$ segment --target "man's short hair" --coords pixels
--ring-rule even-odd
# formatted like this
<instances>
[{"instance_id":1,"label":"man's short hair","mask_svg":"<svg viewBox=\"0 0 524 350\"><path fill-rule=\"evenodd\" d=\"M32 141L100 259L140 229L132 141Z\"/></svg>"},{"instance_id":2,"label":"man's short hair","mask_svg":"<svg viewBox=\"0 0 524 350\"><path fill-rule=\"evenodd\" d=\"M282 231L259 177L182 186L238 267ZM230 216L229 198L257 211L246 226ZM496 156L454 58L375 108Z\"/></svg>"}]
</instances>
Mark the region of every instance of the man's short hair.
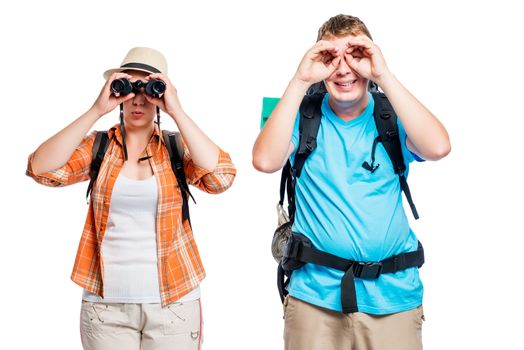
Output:
<instances>
[{"instance_id":1,"label":"man's short hair","mask_svg":"<svg viewBox=\"0 0 524 350\"><path fill-rule=\"evenodd\" d=\"M349 35L355 35L363 34L367 36L372 39L371 35L365 24L358 18L353 16L340 14L339 15L332 17L327 21L320 27L318 32L317 41L321 40L325 38L333 37L337 37Z\"/></svg>"}]
</instances>

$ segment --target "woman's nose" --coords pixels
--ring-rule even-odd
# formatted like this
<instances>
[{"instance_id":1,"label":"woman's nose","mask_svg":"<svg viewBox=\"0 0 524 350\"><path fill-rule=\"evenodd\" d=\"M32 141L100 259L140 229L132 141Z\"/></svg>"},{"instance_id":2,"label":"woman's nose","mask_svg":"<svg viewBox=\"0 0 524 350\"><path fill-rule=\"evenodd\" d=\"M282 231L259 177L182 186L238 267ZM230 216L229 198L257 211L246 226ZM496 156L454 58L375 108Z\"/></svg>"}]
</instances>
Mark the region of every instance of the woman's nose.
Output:
<instances>
[{"instance_id":1,"label":"woman's nose","mask_svg":"<svg viewBox=\"0 0 524 350\"><path fill-rule=\"evenodd\" d=\"M141 106L145 104L145 100L144 93L142 92L135 92L135 96L134 96L132 101L133 103L133 105Z\"/></svg>"}]
</instances>

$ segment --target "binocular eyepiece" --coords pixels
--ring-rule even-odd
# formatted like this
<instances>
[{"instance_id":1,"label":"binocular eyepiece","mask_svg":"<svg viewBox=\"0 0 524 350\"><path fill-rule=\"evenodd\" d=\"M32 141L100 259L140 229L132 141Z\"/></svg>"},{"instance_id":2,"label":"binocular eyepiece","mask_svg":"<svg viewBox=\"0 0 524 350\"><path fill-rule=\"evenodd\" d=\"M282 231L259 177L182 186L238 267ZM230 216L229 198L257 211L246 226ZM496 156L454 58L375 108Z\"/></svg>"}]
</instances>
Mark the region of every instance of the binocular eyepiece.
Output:
<instances>
[{"instance_id":1,"label":"binocular eyepiece","mask_svg":"<svg viewBox=\"0 0 524 350\"><path fill-rule=\"evenodd\" d=\"M122 95L126 95L132 92L137 93L141 92L142 87L145 93L151 96L157 97L165 92L166 87L165 83L161 80L157 79L152 79L146 82L139 80L132 82L125 78L120 78L112 81L111 86L111 90L114 94L118 96Z\"/></svg>"}]
</instances>

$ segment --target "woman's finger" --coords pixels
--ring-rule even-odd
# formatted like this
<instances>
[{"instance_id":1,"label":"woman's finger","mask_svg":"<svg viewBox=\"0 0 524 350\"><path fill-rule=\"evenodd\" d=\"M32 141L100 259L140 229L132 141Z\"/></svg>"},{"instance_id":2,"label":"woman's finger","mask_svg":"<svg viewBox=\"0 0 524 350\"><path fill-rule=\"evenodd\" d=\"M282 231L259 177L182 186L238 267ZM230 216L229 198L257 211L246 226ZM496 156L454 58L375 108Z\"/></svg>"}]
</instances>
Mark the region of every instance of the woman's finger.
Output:
<instances>
[{"instance_id":1,"label":"woman's finger","mask_svg":"<svg viewBox=\"0 0 524 350\"><path fill-rule=\"evenodd\" d=\"M133 93L129 93L129 94L117 97L115 101L116 101L117 104L120 104L135 97L135 94Z\"/></svg>"}]
</instances>

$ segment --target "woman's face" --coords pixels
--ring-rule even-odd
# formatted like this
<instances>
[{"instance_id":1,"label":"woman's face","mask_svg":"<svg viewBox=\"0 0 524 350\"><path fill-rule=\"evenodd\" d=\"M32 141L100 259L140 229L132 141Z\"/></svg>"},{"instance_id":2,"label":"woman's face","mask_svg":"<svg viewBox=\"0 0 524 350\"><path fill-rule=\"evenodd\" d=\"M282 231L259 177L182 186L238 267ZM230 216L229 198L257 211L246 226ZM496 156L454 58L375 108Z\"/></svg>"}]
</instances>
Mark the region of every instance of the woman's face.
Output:
<instances>
[{"instance_id":1,"label":"woman's face","mask_svg":"<svg viewBox=\"0 0 524 350\"><path fill-rule=\"evenodd\" d=\"M133 98L124 102L124 118L126 127L137 128L150 127L153 122L156 115L156 106L148 102L144 95L145 93L142 87L141 92L135 94ZM129 70L125 72L132 76L129 81L134 82L139 80L146 81L145 78L150 74L142 71Z\"/></svg>"}]
</instances>

